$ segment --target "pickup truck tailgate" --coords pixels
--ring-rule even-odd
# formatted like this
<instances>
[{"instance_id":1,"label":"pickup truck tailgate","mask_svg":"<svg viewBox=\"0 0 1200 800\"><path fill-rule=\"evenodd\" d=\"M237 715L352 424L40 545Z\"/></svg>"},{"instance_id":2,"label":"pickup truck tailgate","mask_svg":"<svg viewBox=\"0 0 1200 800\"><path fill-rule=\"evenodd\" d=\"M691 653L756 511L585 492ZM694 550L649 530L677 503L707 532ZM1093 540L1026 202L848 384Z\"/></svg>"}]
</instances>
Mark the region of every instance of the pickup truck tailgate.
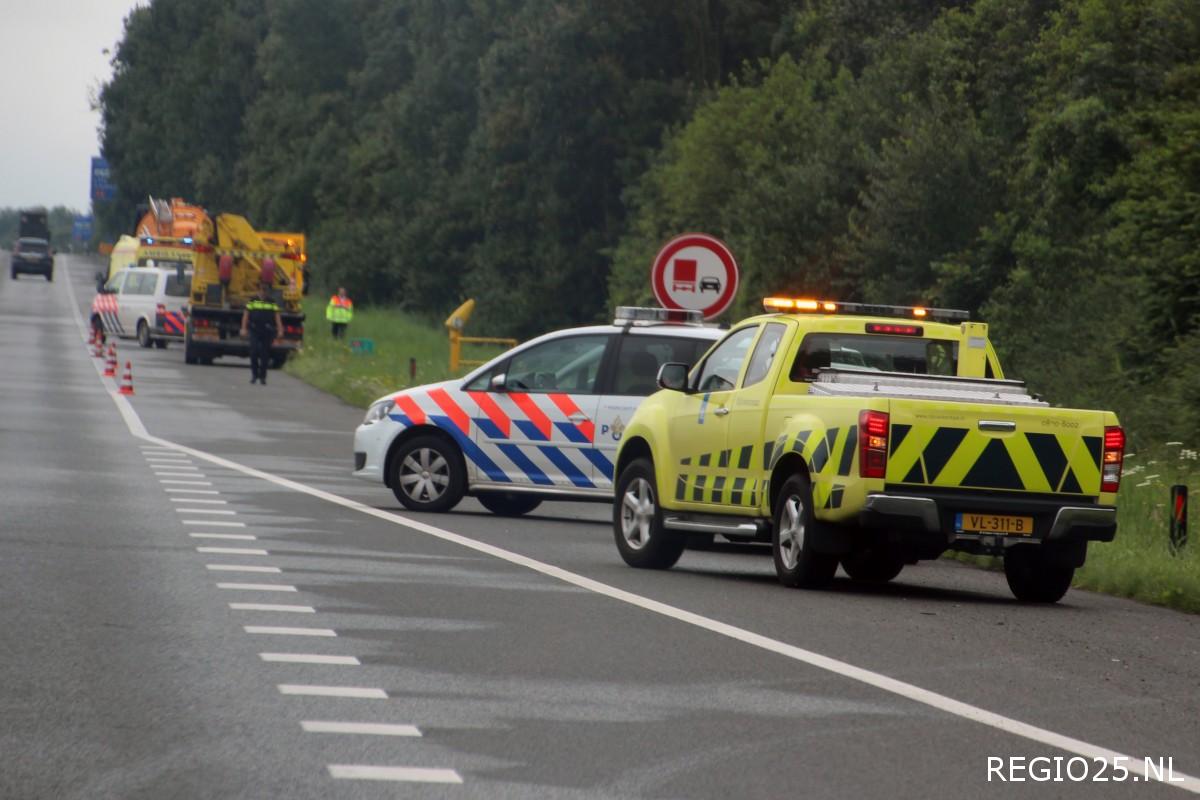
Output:
<instances>
[{"instance_id":1,"label":"pickup truck tailgate","mask_svg":"<svg viewBox=\"0 0 1200 800\"><path fill-rule=\"evenodd\" d=\"M885 483L898 488L933 487L947 489L1015 491L1094 498L1100 494L1102 449L1105 424L1105 412L1031 406L942 403L921 400L890 399L889 451Z\"/></svg>"}]
</instances>

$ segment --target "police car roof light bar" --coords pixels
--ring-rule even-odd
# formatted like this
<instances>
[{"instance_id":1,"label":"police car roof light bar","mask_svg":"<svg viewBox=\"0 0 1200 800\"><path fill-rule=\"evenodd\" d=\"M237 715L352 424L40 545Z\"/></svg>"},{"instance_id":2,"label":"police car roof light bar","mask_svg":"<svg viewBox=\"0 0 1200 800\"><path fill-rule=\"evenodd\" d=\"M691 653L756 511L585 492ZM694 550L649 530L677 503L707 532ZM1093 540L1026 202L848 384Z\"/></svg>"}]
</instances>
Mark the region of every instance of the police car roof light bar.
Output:
<instances>
[{"instance_id":1,"label":"police car roof light bar","mask_svg":"<svg viewBox=\"0 0 1200 800\"><path fill-rule=\"evenodd\" d=\"M971 315L966 310L857 303L852 303L781 297L768 297L763 299L763 309L768 312L791 313L811 313L816 312L909 318L951 323L969 321Z\"/></svg>"},{"instance_id":2,"label":"police car roof light bar","mask_svg":"<svg viewBox=\"0 0 1200 800\"><path fill-rule=\"evenodd\" d=\"M647 307L618 306L616 310L614 324L639 322L682 323L698 324L703 322L703 315L699 310L670 309Z\"/></svg>"}]
</instances>

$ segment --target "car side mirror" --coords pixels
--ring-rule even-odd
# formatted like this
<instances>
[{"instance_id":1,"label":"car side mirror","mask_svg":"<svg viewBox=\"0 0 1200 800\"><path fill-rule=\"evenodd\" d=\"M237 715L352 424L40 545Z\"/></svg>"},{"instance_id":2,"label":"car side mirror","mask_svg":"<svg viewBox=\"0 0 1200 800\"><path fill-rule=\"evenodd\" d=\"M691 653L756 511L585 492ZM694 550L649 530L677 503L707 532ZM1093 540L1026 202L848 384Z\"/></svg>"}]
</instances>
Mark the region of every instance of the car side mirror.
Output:
<instances>
[{"instance_id":1,"label":"car side mirror","mask_svg":"<svg viewBox=\"0 0 1200 800\"><path fill-rule=\"evenodd\" d=\"M675 391L688 392L688 375L689 369L687 364L675 362L667 362L660 367L657 377L657 383L660 388Z\"/></svg>"},{"instance_id":2,"label":"car side mirror","mask_svg":"<svg viewBox=\"0 0 1200 800\"><path fill-rule=\"evenodd\" d=\"M500 374L493 375L489 382L490 390L496 392L506 392L506 373L498 373Z\"/></svg>"}]
</instances>

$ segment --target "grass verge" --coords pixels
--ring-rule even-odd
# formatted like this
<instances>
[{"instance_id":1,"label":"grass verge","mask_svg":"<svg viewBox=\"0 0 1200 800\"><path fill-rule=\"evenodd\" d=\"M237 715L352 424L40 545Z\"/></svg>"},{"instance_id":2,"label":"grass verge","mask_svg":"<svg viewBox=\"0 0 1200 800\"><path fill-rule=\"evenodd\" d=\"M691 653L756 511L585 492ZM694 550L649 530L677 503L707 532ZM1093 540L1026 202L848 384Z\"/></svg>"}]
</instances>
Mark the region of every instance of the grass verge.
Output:
<instances>
[{"instance_id":1,"label":"grass verge","mask_svg":"<svg viewBox=\"0 0 1200 800\"><path fill-rule=\"evenodd\" d=\"M1119 529L1114 542L1091 544L1086 565L1077 572L1074 586L1200 614L1200 530L1179 555L1172 555L1168 546L1168 516L1169 486L1176 482L1200 487L1200 476L1194 452L1173 444L1144 459L1130 455L1119 498ZM454 377L448 368L449 342L441 322L383 308L357 310L344 340L334 340L324 319L324 299L306 298L305 309L308 319L304 350L288 363L287 372L356 406L365 408L371 401L388 392ZM950 553L947 557L985 568L1000 569L1001 560ZM349 346L353 339L371 339L374 354L357 354ZM488 358L498 350L480 347L474 352L465 352L463 357ZM415 359L416 379L410 379L410 359Z\"/></svg>"}]
</instances>

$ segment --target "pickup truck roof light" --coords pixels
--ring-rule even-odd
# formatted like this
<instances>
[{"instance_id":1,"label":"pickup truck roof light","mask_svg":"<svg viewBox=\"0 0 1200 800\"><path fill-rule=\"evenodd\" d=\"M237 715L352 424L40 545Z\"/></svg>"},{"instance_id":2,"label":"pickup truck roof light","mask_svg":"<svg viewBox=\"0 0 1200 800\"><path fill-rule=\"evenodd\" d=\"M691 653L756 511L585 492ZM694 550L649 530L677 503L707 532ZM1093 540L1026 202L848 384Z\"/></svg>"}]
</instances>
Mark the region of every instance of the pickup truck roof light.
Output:
<instances>
[{"instance_id":1,"label":"pickup truck roof light","mask_svg":"<svg viewBox=\"0 0 1200 800\"><path fill-rule=\"evenodd\" d=\"M644 307L618 306L616 310L614 324L627 324L635 322L651 322L700 324L703 320L702 312L695 310L671 309Z\"/></svg>"},{"instance_id":2,"label":"pickup truck roof light","mask_svg":"<svg viewBox=\"0 0 1200 800\"><path fill-rule=\"evenodd\" d=\"M900 306L844 302L798 298L780 297L776 296L762 299L764 310L768 312L797 313L811 313L815 312L910 318L951 323L968 321L971 317L967 311L955 309Z\"/></svg>"}]
</instances>

